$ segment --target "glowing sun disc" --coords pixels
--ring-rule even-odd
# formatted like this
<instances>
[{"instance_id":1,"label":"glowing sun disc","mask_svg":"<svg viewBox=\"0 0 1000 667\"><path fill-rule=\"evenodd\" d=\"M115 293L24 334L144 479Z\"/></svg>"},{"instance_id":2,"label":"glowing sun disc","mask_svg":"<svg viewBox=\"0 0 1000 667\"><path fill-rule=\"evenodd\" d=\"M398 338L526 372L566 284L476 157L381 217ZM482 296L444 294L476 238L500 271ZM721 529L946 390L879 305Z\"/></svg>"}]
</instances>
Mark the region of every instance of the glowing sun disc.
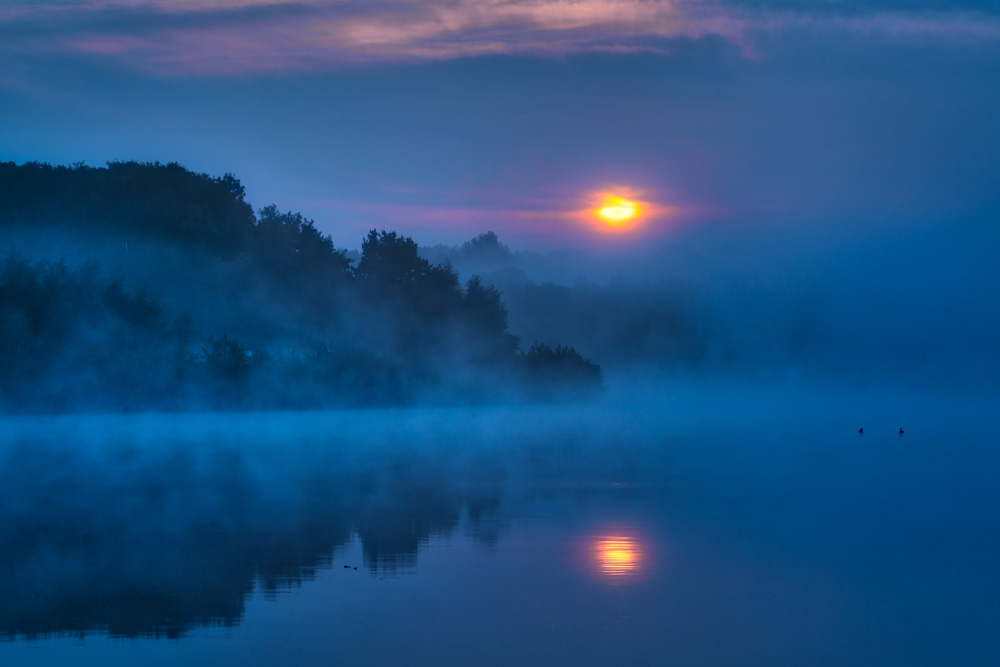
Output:
<instances>
[{"instance_id":1,"label":"glowing sun disc","mask_svg":"<svg viewBox=\"0 0 1000 667\"><path fill-rule=\"evenodd\" d=\"M648 204L632 196L633 192L627 191L595 193L590 209L586 211L586 216L590 225L600 231L619 233L632 231L641 227L647 215Z\"/></svg>"},{"instance_id":2,"label":"glowing sun disc","mask_svg":"<svg viewBox=\"0 0 1000 667\"><path fill-rule=\"evenodd\" d=\"M613 204L600 209L598 213L601 217L610 222L621 222L634 218L637 214L637 205L633 202L625 200L619 200Z\"/></svg>"}]
</instances>

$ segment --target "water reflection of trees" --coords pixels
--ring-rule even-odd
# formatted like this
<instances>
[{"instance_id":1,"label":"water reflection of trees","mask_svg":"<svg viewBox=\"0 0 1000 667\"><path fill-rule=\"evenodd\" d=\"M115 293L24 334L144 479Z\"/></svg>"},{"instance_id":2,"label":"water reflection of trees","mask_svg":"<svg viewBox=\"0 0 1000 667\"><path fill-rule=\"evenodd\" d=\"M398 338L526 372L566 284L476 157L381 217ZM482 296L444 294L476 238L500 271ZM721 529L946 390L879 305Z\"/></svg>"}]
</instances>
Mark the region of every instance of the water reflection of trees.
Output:
<instances>
[{"instance_id":1,"label":"water reflection of trees","mask_svg":"<svg viewBox=\"0 0 1000 667\"><path fill-rule=\"evenodd\" d=\"M472 526L488 518L500 500L494 474L480 475L476 484L457 483L444 467L413 456L395 456L386 461L347 465L333 456L306 464L274 465L245 457L236 447L210 447L208 452L184 445L148 450L125 444L105 446L98 455L76 443L55 444L24 439L0 452L0 576L5 583L0 602L0 637L12 638L102 632L121 637L154 636L176 637L200 625L234 625L241 619L245 601L256 587L271 595L313 578L319 570L330 565L337 549L358 535L367 569L394 571L414 565L420 545L433 535L452 534L464 512Z\"/></svg>"}]
</instances>

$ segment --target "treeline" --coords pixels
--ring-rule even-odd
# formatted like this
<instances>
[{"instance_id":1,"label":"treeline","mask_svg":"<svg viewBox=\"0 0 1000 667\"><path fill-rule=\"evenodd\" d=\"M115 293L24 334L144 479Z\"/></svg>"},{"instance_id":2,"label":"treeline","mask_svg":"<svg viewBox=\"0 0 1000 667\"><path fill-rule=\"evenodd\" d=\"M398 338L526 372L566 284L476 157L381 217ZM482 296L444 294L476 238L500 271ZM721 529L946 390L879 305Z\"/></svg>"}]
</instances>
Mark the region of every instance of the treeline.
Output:
<instances>
[{"instance_id":1,"label":"treeline","mask_svg":"<svg viewBox=\"0 0 1000 667\"><path fill-rule=\"evenodd\" d=\"M508 313L498 289L474 276L463 283L448 263L434 264L421 256L414 240L389 231L368 233L356 263L304 216L268 206L254 213L238 180L229 174L217 179L179 166L116 161L105 167L0 164L0 232L8 247L27 247L30 255L10 250L0 261L0 405L9 410L137 409L182 409L186 407L292 408L432 401L473 401L543 399L589 394L601 387L601 369L568 347L536 343L524 351L508 329Z\"/></svg>"},{"instance_id":2,"label":"treeline","mask_svg":"<svg viewBox=\"0 0 1000 667\"><path fill-rule=\"evenodd\" d=\"M12 162L0 163L0 210L7 220L59 226L75 226L87 233L110 232L175 241L187 246L200 246L220 255L231 255L251 241L256 226L252 208L245 200L245 189L231 173L218 178L191 172L177 164L122 162L115 161L100 169L80 164L68 167L36 163L16 164Z\"/></svg>"},{"instance_id":3,"label":"treeline","mask_svg":"<svg viewBox=\"0 0 1000 667\"><path fill-rule=\"evenodd\" d=\"M579 277L579 266L588 260L585 255L542 254L530 251L513 251L489 230L458 246L438 245L421 249L421 254L430 260L449 263L462 275L481 275L501 290L510 313L509 323L512 331L526 340L558 340L598 358L606 368L630 371L638 367L672 369L706 367L726 356L729 333L717 318L713 318L687 285L668 281L640 282L613 274L599 284Z\"/></svg>"}]
</instances>

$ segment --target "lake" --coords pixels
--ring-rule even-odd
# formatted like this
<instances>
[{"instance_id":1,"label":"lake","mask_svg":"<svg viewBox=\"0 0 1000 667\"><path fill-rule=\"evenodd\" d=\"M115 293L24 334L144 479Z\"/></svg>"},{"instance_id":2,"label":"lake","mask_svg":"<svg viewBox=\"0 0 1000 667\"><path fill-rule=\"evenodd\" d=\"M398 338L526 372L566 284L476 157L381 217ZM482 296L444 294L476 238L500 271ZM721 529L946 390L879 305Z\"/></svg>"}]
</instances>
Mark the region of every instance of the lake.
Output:
<instances>
[{"instance_id":1,"label":"lake","mask_svg":"<svg viewBox=\"0 0 1000 667\"><path fill-rule=\"evenodd\" d=\"M901 389L849 391L781 385L675 383L621 385L599 404L290 413L12 417L0 421L0 665L700 665L994 665L1000 652L1000 456L990 419L996 396L931 394Z\"/></svg>"}]
</instances>

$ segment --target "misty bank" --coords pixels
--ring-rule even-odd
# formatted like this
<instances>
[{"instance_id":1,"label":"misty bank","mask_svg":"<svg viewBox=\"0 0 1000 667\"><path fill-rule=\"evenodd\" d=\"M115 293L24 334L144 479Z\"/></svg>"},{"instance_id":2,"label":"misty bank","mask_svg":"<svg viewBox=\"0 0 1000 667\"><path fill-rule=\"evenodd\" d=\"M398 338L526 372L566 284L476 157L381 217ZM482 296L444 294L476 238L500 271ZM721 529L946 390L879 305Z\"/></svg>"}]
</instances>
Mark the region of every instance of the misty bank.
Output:
<instances>
[{"instance_id":1,"label":"misty bank","mask_svg":"<svg viewBox=\"0 0 1000 667\"><path fill-rule=\"evenodd\" d=\"M601 368L568 346L540 341L525 347L509 332L507 310L499 290L473 275L463 283L448 263L433 264L421 256L413 239L391 232L371 230L356 261L304 217L269 206L254 212L239 181L230 174L218 178L191 172L176 164L113 162L104 167L0 164L0 232L9 250L0 260L0 407L7 411L51 412L104 410L287 409L427 403L470 403L578 399L601 392Z\"/></svg>"}]
</instances>

